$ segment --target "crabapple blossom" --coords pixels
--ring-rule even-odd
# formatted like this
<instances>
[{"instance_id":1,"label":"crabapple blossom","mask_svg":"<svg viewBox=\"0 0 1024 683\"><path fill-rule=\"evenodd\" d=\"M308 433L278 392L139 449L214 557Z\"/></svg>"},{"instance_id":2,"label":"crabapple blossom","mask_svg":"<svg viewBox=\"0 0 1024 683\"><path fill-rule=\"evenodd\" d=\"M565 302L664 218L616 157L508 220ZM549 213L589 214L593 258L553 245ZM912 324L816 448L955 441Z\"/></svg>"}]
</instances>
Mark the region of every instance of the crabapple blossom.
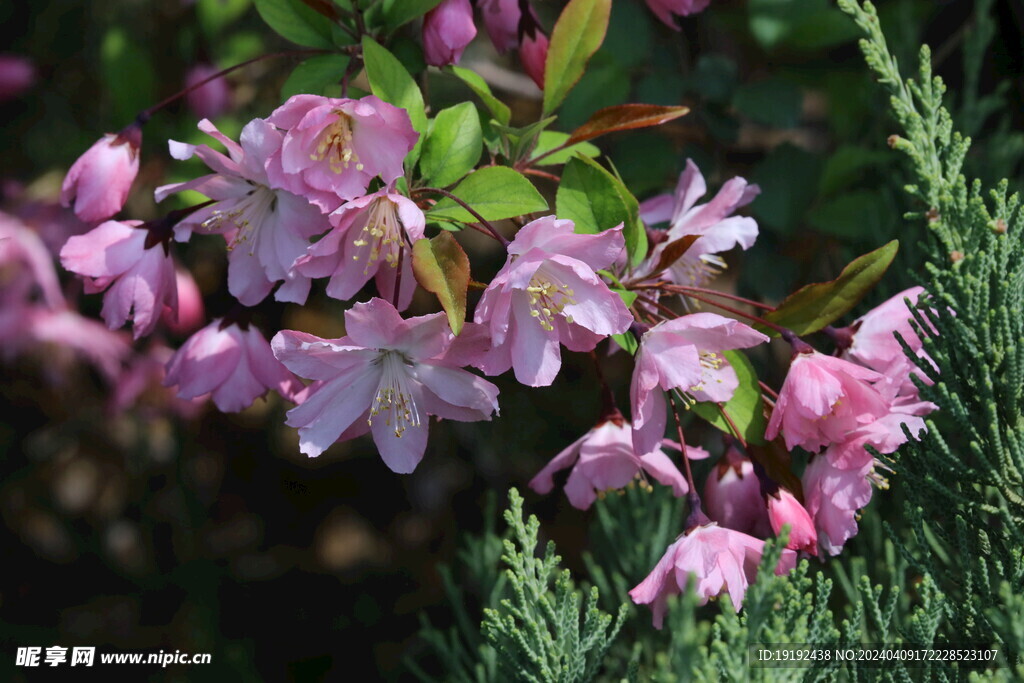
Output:
<instances>
[{"instance_id":1,"label":"crabapple blossom","mask_svg":"<svg viewBox=\"0 0 1024 683\"><path fill-rule=\"evenodd\" d=\"M289 400L304 387L274 356L270 346L258 329L251 325L217 319L191 336L167 363L167 372L163 382L165 386L178 385L178 398L191 399L208 394L222 412L238 412L250 406L256 398L273 389Z\"/></svg>"},{"instance_id":2,"label":"crabapple blossom","mask_svg":"<svg viewBox=\"0 0 1024 683\"><path fill-rule=\"evenodd\" d=\"M228 243L228 291L244 305L252 306L263 300L277 282L284 281L275 293L276 300L304 304L311 282L292 268L295 259L304 254L312 236L330 228L327 218L304 198L288 191L271 186L264 166L268 158L280 148L283 135L263 119L255 119L245 126L237 143L223 135L212 123L205 119L199 123L199 129L222 143L228 151L228 157L206 145L193 145L172 141L169 148L173 157L184 161L196 155L215 172L187 182L161 186L154 193L158 202L171 194L185 190L195 190L214 200L179 222L175 230L178 240L187 240L191 231L222 234Z\"/></svg>"},{"instance_id":3,"label":"crabapple blossom","mask_svg":"<svg viewBox=\"0 0 1024 683\"><path fill-rule=\"evenodd\" d=\"M383 460L396 473L411 473L423 457L428 432L427 415L462 421L488 420L498 410L496 386L459 368L475 360L481 349L465 347L486 342L482 329L467 330L468 324L459 337L453 335L443 312L404 320L390 303L376 297L367 303L357 303L345 313L347 336L329 341L309 334L288 330L280 331L271 342L276 357L293 373L321 383L308 393L300 405L288 412L287 425L299 428L300 451L314 458L336 441L364 433L368 427Z\"/></svg>"},{"instance_id":4,"label":"crabapple blossom","mask_svg":"<svg viewBox=\"0 0 1024 683\"><path fill-rule=\"evenodd\" d=\"M186 102L193 113L201 119L211 119L219 117L227 111L231 104L231 90L230 86L224 77L215 78L204 85L189 91L186 95ZM211 64L201 63L190 68L186 75L185 86L189 88L217 74L220 70Z\"/></svg>"},{"instance_id":5,"label":"crabapple blossom","mask_svg":"<svg viewBox=\"0 0 1024 683\"><path fill-rule=\"evenodd\" d=\"M710 0L646 0L648 7L661 21L674 30L679 30L677 16L688 16L702 11L710 5Z\"/></svg>"},{"instance_id":6,"label":"crabapple blossom","mask_svg":"<svg viewBox=\"0 0 1024 683\"><path fill-rule=\"evenodd\" d=\"M406 155L416 144L419 135L413 129L408 113L371 95L358 100L301 94L291 97L266 119L269 123L284 131L282 144L266 161L267 176L274 188L282 188L306 198L325 212L333 211L342 203L363 195L372 179L378 175L388 185L404 174L403 163Z\"/></svg>"},{"instance_id":7,"label":"crabapple blossom","mask_svg":"<svg viewBox=\"0 0 1024 683\"><path fill-rule=\"evenodd\" d=\"M788 450L798 445L809 451L817 451L823 446L844 441L849 433L889 413L892 405L871 385L883 379L881 374L845 360L824 355L814 350L795 354L766 430L766 438L771 441L782 431Z\"/></svg>"},{"instance_id":8,"label":"crabapple blossom","mask_svg":"<svg viewBox=\"0 0 1024 683\"><path fill-rule=\"evenodd\" d=\"M178 305L176 311L176 315L168 309L164 310L161 321L165 328L174 333L182 335L189 334L199 329L206 320L205 309L201 293L197 284L189 271L180 267L175 270L176 287L178 294Z\"/></svg>"},{"instance_id":9,"label":"crabapple blossom","mask_svg":"<svg viewBox=\"0 0 1024 683\"><path fill-rule=\"evenodd\" d=\"M648 453L638 455L633 448L630 425L618 414L595 426L557 455L530 481L529 486L539 494L548 494L554 486L553 474L561 469L572 468L565 486L565 492L572 505L579 509L588 509L602 491L623 488L643 471L660 483L671 487L676 498L685 495L689 489L685 479L660 446ZM693 459L707 458L708 454L701 447L687 446L687 456Z\"/></svg>"},{"instance_id":10,"label":"crabapple blossom","mask_svg":"<svg viewBox=\"0 0 1024 683\"><path fill-rule=\"evenodd\" d=\"M654 626L660 630L662 626L668 598L681 593L685 589L692 573L695 580L695 591L701 605L724 592L728 592L734 609L738 612L742 604L747 588L756 578L757 570L763 554L764 542L746 534L718 526L714 521L691 528L670 545L650 574L628 593L635 604L651 604ZM795 568L796 552L784 548L776 572L779 576Z\"/></svg>"},{"instance_id":11,"label":"crabapple blossom","mask_svg":"<svg viewBox=\"0 0 1024 683\"><path fill-rule=\"evenodd\" d=\"M444 0L425 15L423 22L424 57L428 65L441 66L458 63L465 48L475 36L477 31L473 19L473 8L468 0Z\"/></svg>"},{"instance_id":12,"label":"crabapple blossom","mask_svg":"<svg viewBox=\"0 0 1024 683\"><path fill-rule=\"evenodd\" d=\"M520 0L480 0L477 4L483 17L485 28L491 41L498 52L503 54L519 44L518 32L521 15Z\"/></svg>"},{"instance_id":13,"label":"crabapple blossom","mask_svg":"<svg viewBox=\"0 0 1024 683\"><path fill-rule=\"evenodd\" d=\"M412 256L407 246L424 237L425 218L423 213L415 203L394 191L382 189L378 192L347 202L329 216L334 227L295 262L295 268L303 275L310 278L331 277L325 290L329 296L345 301L357 294L370 278L375 278L377 289L383 298L392 301L400 266L401 277L398 307L402 311L409 305L417 284L412 269Z\"/></svg>"},{"instance_id":14,"label":"crabapple blossom","mask_svg":"<svg viewBox=\"0 0 1024 683\"><path fill-rule=\"evenodd\" d=\"M805 470L802 479L806 510L814 520L817 535L819 556L837 555L847 540L858 533L857 512L870 502L873 491L870 477L874 467L874 459L861 448L866 457L860 463L848 468L838 467L827 453L813 457Z\"/></svg>"},{"instance_id":15,"label":"crabapple blossom","mask_svg":"<svg viewBox=\"0 0 1024 683\"><path fill-rule=\"evenodd\" d=\"M549 38L538 27L531 33L524 33L519 49L520 60L526 73L540 89L544 89L545 79L545 71L549 42Z\"/></svg>"},{"instance_id":16,"label":"crabapple blossom","mask_svg":"<svg viewBox=\"0 0 1024 683\"><path fill-rule=\"evenodd\" d=\"M165 307L177 312L177 290L174 264L164 243L159 240L151 240L152 231L142 228L139 221L106 221L86 234L70 237L60 253L61 264L68 270L84 277L86 293L96 293L106 290L101 314L110 329L116 329L132 318L134 339L152 333Z\"/></svg>"},{"instance_id":17,"label":"crabapple blossom","mask_svg":"<svg viewBox=\"0 0 1024 683\"><path fill-rule=\"evenodd\" d=\"M731 398L738 384L736 373L720 351L751 347L767 341L767 337L743 323L711 313L695 313L659 323L648 330L641 337L630 388L633 422L633 441L638 452L649 452L663 437L667 421L667 404L664 392L679 388L696 401L724 402Z\"/></svg>"},{"instance_id":18,"label":"crabapple blossom","mask_svg":"<svg viewBox=\"0 0 1024 683\"><path fill-rule=\"evenodd\" d=\"M74 207L75 214L84 221L93 222L104 221L120 211L124 205L139 168L139 152L142 138L141 127L133 123L118 134L106 134L89 148L70 168L63 182L60 195L61 203L66 207Z\"/></svg>"},{"instance_id":19,"label":"crabapple blossom","mask_svg":"<svg viewBox=\"0 0 1024 683\"><path fill-rule=\"evenodd\" d=\"M729 447L717 465L709 474L705 482L702 499L704 509L710 518L724 527L762 538L767 537L771 530L766 506L761 493L760 483L750 459L734 447Z\"/></svg>"},{"instance_id":20,"label":"crabapple blossom","mask_svg":"<svg viewBox=\"0 0 1024 683\"><path fill-rule=\"evenodd\" d=\"M475 322L489 326L493 347L481 367L488 375L498 375L513 367L517 381L530 386L546 386L552 383L561 366L559 343L574 351L591 351L604 336L625 332L634 320L619 297L594 272L612 262L624 247L621 226L593 235L575 234L573 221L547 216L524 225L508 247L508 260L483 293L475 312ZM654 451L654 444L640 452Z\"/></svg>"},{"instance_id":21,"label":"crabapple blossom","mask_svg":"<svg viewBox=\"0 0 1024 683\"><path fill-rule=\"evenodd\" d=\"M780 487L775 493L770 493L766 496L768 514L772 529L776 536L780 534L784 525L789 525L789 533L786 547L793 550L802 550L812 554L817 554L817 535L814 523L807 511L789 490Z\"/></svg>"}]
</instances>

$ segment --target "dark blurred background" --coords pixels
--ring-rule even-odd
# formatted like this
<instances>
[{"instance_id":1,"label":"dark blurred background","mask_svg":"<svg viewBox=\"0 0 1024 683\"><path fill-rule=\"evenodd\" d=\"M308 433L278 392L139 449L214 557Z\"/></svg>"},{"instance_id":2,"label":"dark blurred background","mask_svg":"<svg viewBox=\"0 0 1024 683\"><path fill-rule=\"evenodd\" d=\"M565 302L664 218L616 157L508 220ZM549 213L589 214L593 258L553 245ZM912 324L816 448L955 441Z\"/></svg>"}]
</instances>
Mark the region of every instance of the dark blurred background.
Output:
<instances>
[{"instance_id":1,"label":"dark blurred background","mask_svg":"<svg viewBox=\"0 0 1024 683\"><path fill-rule=\"evenodd\" d=\"M426 457L413 475L399 476L385 468L368 438L336 445L317 460L299 454L295 432L282 423L287 405L273 398L237 415L179 405L152 381L120 411L110 408L111 383L84 364L53 366L59 350L43 345L26 353L0 354L0 545L6 548L0 592L0 665L7 672L18 646L87 645L106 651L212 652L213 666L144 668L156 680L344 680L367 668L384 680L404 679L403 657L430 662L416 635L421 612L442 625L448 617L436 564L451 560L462 536L483 528L485 494L524 485L547 460L593 425L600 403L589 356L566 353L560 378L549 388L527 390L501 377L501 417L487 424L433 423ZM760 183L764 194L749 208L761 226L760 242L746 254L730 254L722 287L775 302L797 285L833 276L851 258L897 236L904 243L899 262L865 307L911 284L916 234L900 217L907 208L898 158L884 144L894 127L855 47L856 29L826 0L717 1L676 33L659 24L639 0L615 0L610 34L554 126L568 132L598 107L629 101L690 105L693 113L661 129L611 135L599 144L640 199L671 188L687 157L695 158L714 188L736 173ZM4 3L0 15L9 40L2 52L30 57L39 76L29 91L0 104L6 142L0 153L4 209L44 233L48 222L69 219L52 205L65 170L100 135L127 125L138 111L181 88L187 69L199 61L225 66L289 46L262 23L247 0L173 2L67 0L57 3ZM950 104L962 129L979 139L970 170L987 179L1019 175L1024 9L1019 1L1001 0L992 7L997 32L974 70L969 50L975 2L890 0L877 3L901 64L912 67L920 42L931 43L937 70L951 86ZM204 172L199 164L174 162L166 153L167 138L199 142L195 115L176 104L146 124L140 177L123 215L143 219L160 215L151 188ZM215 122L229 135L276 107L296 57L261 62L231 75L232 109ZM285 327L337 337L343 308L316 288L309 307L260 306L255 321L268 336ZM548 497L526 496L573 569L586 542L588 515L574 511L558 490ZM513 104L514 122L527 123L539 116L539 93L506 73L518 67L478 39L463 58L470 66L487 65L508 85L495 91ZM195 274L211 317L225 312L223 247L213 239L180 252ZM500 267L502 256L466 232L477 280ZM630 362L622 353L602 361L625 411ZM436 72L427 76L434 109L469 94ZM415 27L407 27L393 49L414 71L422 71ZM563 3L540 1L536 8L549 31ZM5 680L34 680L39 671L11 669ZM96 317L100 297L82 297L82 309ZM777 387L782 380L761 363L761 378ZM413 312L429 312L434 302L424 295ZM716 434L696 435L717 452ZM184 338L167 332L165 340L174 349ZM67 277L69 297L78 297L77 284Z\"/></svg>"}]
</instances>

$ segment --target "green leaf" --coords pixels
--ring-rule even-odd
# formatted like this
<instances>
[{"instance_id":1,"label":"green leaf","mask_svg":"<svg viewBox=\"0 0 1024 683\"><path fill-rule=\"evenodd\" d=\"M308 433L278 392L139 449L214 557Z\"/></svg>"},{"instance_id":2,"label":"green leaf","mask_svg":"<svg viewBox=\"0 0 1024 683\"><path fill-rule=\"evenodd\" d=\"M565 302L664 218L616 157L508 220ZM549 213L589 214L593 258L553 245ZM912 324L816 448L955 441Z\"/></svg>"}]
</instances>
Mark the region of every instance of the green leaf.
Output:
<instances>
[{"instance_id":1,"label":"green leaf","mask_svg":"<svg viewBox=\"0 0 1024 683\"><path fill-rule=\"evenodd\" d=\"M611 335L611 337L620 347L631 355L635 355L639 345L637 338L632 332L628 331L624 333ZM634 303L638 295L636 292L615 287L610 288L620 296L627 308Z\"/></svg>"},{"instance_id":2,"label":"green leaf","mask_svg":"<svg viewBox=\"0 0 1024 683\"><path fill-rule=\"evenodd\" d=\"M441 0L383 0L381 13L387 30L392 31L409 22L425 14L439 4Z\"/></svg>"},{"instance_id":3,"label":"green leaf","mask_svg":"<svg viewBox=\"0 0 1024 683\"><path fill-rule=\"evenodd\" d=\"M482 131L478 114L474 105L468 101L439 112L432 125L423 147L420 168L425 180L431 184L442 187L452 184L461 178L473 168L479 160L482 150Z\"/></svg>"},{"instance_id":4,"label":"green leaf","mask_svg":"<svg viewBox=\"0 0 1024 683\"><path fill-rule=\"evenodd\" d=\"M486 220L499 220L547 210L548 204L528 179L513 169L501 166L488 166L475 171L469 175L452 190L453 194L468 204ZM479 220L450 198L443 198L427 214L427 219L455 221L471 223Z\"/></svg>"},{"instance_id":5,"label":"green leaf","mask_svg":"<svg viewBox=\"0 0 1024 683\"><path fill-rule=\"evenodd\" d=\"M851 310L861 299L881 278L895 257L899 245L896 239L883 246L862 256L849 263L835 280L808 285L798 290L785 299L775 311L765 314L764 319L793 331L796 335L806 335L820 330ZM767 333L778 334L768 330L761 330Z\"/></svg>"},{"instance_id":6,"label":"green leaf","mask_svg":"<svg viewBox=\"0 0 1024 683\"><path fill-rule=\"evenodd\" d=\"M570 159L578 154L589 157L598 157L601 152L599 148L589 142L582 142L569 146L533 163L540 166L564 164ZM556 148L566 143L569 138L569 134L556 131L542 131L538 137L531 156L535 159L548 151Z\"/></svg>"},{"instance_id":7,"label":"green leaf","mask_svg":"<svg viewBox=\"0 0 1024 683\"><path fill-rule=\"evenodd\" d=\"M845 193L834 199L826 202L811 211L808 216L809 223L821 232L839 237L849 242L872 242L877 243L878 239L872 240L872 236L891 235L892 225L897 218L897 213L890 207L887 195L876 191L860 190Z\"/></svg>"},{"instance_id":8,"label":"green leaf","mask_svg":"<svg viewBox=\"0 0 1024 683\"><path fill-rule=\"evenodd\" d=\"M603 42L610 16L611 0L570 0L561 14L552 32L545 67L545 84L543 102L543 112L545 116L553 112L584 73L585 67L590 58Z\"/></svg>"},{"instance_id":9,"label":"green leaf","mask_svg":"<svg viewBox=\"0 0 1024 683\"><path fill-rule=\"evenodd\" d=\"M416 279L424 289L435 294L446 313L453 333L457 335L462 331L466 316L467 291L470 278L470 263L468 257L450 232L442 232L433 238L417 240L413 246L412 255L412 266Z\"/></svg>"},{"instance_id":10,"label":"green leaf","mask_svg":"<svg viewBox=\"0 0 1024 683\"><path fill-rule=\"evenodd\" d=\"M150 62L148 52L130 39L130 33L119 26L107 31L103 38L101 49L101 60L106 83L110 84L109 93L114 105L117 120L132 120L137 113L154 102L156 74Z\"/></svg>"},{"instance_id":11,"label":"green leaf","mask_svg":"<svg viewBox=\"0 0 1024 683\"><path fill-rule=\"evenodd\" d=\"M511 111L509 107L495 97L484 79L474 72L463 67L451 66L449 71L466 84L481 100L490 112L494 119L501 124L507 125L511 119Z\"/></svg>"},{"instance_id":12,"label":"green leaf","mask_svg":"<svg viewBox=\"0 0 1024 683\"><path fill-rule=\"evenodd\" d=\"M736 90L732 101L736 109L755 122L778 128L794 128L799 121L802 102L802 94L799 88L791 82L776 78L744 84Z\"/></svg>"},{"instance_id":13,"label":"green leaf","mask_svg":"<svg viewBox=\"0 0 1024 683\"><path fill-rule=\"evenodd\" d=\"M751 206L751 213L768 228L782 234L788 234L800 227L807 209L816 196L817 184L820 178L822 163L820 158L789 143L783 143L777 147L755 168L752 179L760 186L762 191L757 200Z\"/></svg>"},{"instance_id":14,"label":"green leaf","mask_svg":"<svg viewBox=\"0 0 1024 683\"><path fill-rule=\"evenodd\" d=\"M420 149L423 145L423 139L427 132L427 115L426 108L423 104L423 96L416 82L398 59L379 43L369 36L363 36L363 62L366 66L366 76L370 83L370 88L376 96L387 102L403 109L408 113L413 129L421 135L406 160L410 168L420 156Z\"/></svg>"},{"instance_id":15,"label":"green leaf","mask_svg":"<svg viewBox=\"0 0 1024 683\"><path fill-rule=\"evenodd\" d=\"M290 41L300 45L316 48L333 48L332 35L332 24L327 18L308 7L299 0L254 0L257 10L261 17L275 32Z\"/></svg>"},{"instance_id":16,"label":"green leaf","mask_svg":"<svg viewBox=\"0 0 1024 683\"><path fill-rule=\"evenodd\" d=\"M722 409L726 412L741 436L750 444L762 445L766 443L764 435L767 424L764 414L761 392L756 372L744 353L734 350L727 350L722 352L735 372L739 382L736 390L729 401L721 405L711 402L701 402L692 406L693 412L720 430L730 435L735 433L727 420L722 414Z\"/></svg>"},{"instance_id":17,"label":"green leaf","mask_svg":"<svg viewBox=\"0 0 1024 683\"><path fill-rule=\"evenodd\" d=\"M821 175L818 187L820 194L825 195L834 193L851 186L865 178L865 171L869 168L883 165L889 162L892 155L886 151L871 149L850 145L843 145L830 154Z\"/></svg>"},{"instance_id":18,"label":"green leaf","mask_svg":"<svg viewBox=\"0 0 1024 683\"><path fill-rule=\"evenodd\" d=\"M214 36L224 27L238 18L250 8L250 0L199 0L196 4L197 19L205 34L210 37Z\"/></svg>"},{"instance_id":19,"label":"green leaf","mask_svg":"<svg viewBox=\"0 0 1024 683\"><path fill-rule=\"evenodd\" d=\"M340 82L350 61L348 56L339 54L331 54L312 57L298 65L293 71L282 87L281 94L283 100L297 94L309 94L335 96L340 96Z\"/></svg>"},{"instance_id":20,"label":"green leaf","mask_svg":"<svg viewBox=\"0 0 1024 683\"><path fill-rule=\"evenodd\" d=\"M578 233L596 233L623 224L623 235L631 263L638 264L646 254L647 242L646 233L639 218L639 206L637 201L620 180L594 161L585 157L575 157L566 164L556 195L557 214L559 218L574 220Z\"/></svg>"}]
</instances>

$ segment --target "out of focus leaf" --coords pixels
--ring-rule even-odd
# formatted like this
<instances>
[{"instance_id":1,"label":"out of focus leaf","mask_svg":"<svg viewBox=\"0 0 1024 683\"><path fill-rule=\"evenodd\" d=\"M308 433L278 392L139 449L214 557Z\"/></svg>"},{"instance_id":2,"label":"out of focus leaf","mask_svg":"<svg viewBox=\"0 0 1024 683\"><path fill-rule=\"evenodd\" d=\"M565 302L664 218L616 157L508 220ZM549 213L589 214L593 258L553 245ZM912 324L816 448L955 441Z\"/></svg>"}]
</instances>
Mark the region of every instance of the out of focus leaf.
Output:
<instances>
[{"instance_id":1,"label":"out of focus leaf","mask_svg":"<svg viewBox=\"0 0 1024 683\"><path fill-rule=\"evenodd\" d=\"M468 204L486 220L499 220L547 210L547 202L525 176L510 168L501 166L488 166L475 171L469 175L453 189L452 193ZM451 199L443 197L427 214L428 219L455 221L466 223L477 222L477 218Z\"/></svg>"},{"instance_id":2,"label":"out of focus leaf","mask_svg":"<svg viewBox=\"0 0 1024 683\"><path fill-rule=\"evenodd\" d=\"M604 40L610 16L611 0L570 0L562 12L552 32L545 66L543 108L544 115L550 114L561 104L565 97L583 74L588 61Z\"/></svg>"},{"instance_id":3,"label":"out of focus leaf","mask_svg":"<svg viewBox=\"0 0 1024 683\"><path fill-rule=\"evenodd\" d=\"M689 80L689 87L712 102L727 103L731 101L736 85L738 68L735 62L727 57L720 55L701 55L698 59L692 76Z\"/></svg>"},{"instance_id":4,"label":"out of focus leaf","mask_svg":"<svg viewBox=\"0 0 1024 683\"><path fill-rule=\"evenodd\" d=\"M843 145L830 154L821 173L819 185L819 192L823 195L831 194L850 186L863 177L865 169L874 166L885 163L891 159L891 154L884 151L851 145Z\"/></svg>"},{"instance_id":5,"label":"out of focus leaf","mask_svg":"<svg viewBox=\"0 0 1024 683\"><path fill-rule=\"evenodd\" d=\"M349 56L339 54L330 54L312 57L298 65L282 86L281 97L285 99L297 94L310 94L336 96L340 95L340 82L349 63Z\"/></svg>"},{"instance_id":6,"label":"out of focus leaf","mask_svg":"<svg viewBox=\"0 0 1024 683\"><path fill-rule=\"evenodd\" d=\"M794 84L784 80L774 78L743 85L735 91L733 102L736 109L753 121L777 128L791 128L796 126L799 121L802 99L800 89Z\"/></svg>"},{"instance_id":7,"label":"out of focus leaf","mask_svg":"<svg viewBox=\"0 0 1024 683\"><path fill-rule=\"evenodd\" d=\"M251 6L251 0L197 0L196 5L197 19L204 32L209 36L213 36L220 32L223 28L241 16Z\"/></svg>"},{"instance_id":8,"label":"out of focus leaf","mask_svg":"<svg viewBox=\"0 0 1024 683\"><path fill-rule=\"evenodd\" d=\"M756 372L744 353L734 350L727 350L722 352L736 374L739 384L732 398L727 402L721 405L711 402L697 403L691 407L696 414L730 436L735 434L729 420L734 424L741 437L749 444L761 445L765 443L764 434L767 424L764 414L763 402ZM728 414L729 421L722 415L723 410Z\"/></svg>"},{"instance_id":9,"label":"out of focus leaf","mask_svg":"<svg viewBox=\"0 0 1024 683\"><path fill-rule=\"evenodd\" d=\"M603 108L595 112L585 123L570 134L569 142L574 143L592 139L612 132L660 125L689 113L689 108L682 106L666 106L643 104L624 104Z\"/></svg>"},{"instance_id":10,"label":"out of focus leaf","mask_svg":"<svg viewBox=\"0 0 1024 683\"><path fill-rule=\"evenodd\" d=\"M807 209L815 198L822 163L820 158L788 143L777 146L755 169L752 178L762 189L757 201L751 205L751 211L760 223L771 229L783 234L790 233L799 226Z\"/></svg>"},{"instance_id":11,"label":"out of focus leaf","mask_svg":"<svg viewBox=\"0 0 1024 683\"><path fill-rule=\"evenodd\" d=\"M425 14L439 4L441 0L383 0L381 11L387 30L392 31L414 19Z\"/></svg>"},{"instance_id":12,"label":"out of focus leaf","mask_svg":"<svg viewBox=\"0 0 1024 683\"><path fill-rule=\"evenodd\" d=\"M412 252L412 263L413 271L419 284L436 295L446 313L453 333L459 335L465 322L467 293L470 276L470 263L468 257L450 232L442 232L431 239L422 239L415 242Z\"/></svg>"},{"instance_id":13,"label":"out of focus leaf","mask_svg":"<svg viewBox=\"0 0 1024 683\"><path fill-rule=\"evenodd\" d=\"M624 103L630 98L632 83L632 76L630 71L614 62L595 58L590 64L582 77L563 102L558 114L560 125L568 128L582 125L593 112L601 107ZM599 53L596 57L603 57L604 53Z\"/></svg>"},{"instance_id":14,"label":"out of focus leaf","mask_svg":"<svg viewBox=\"0 0 1024 683\"><path fill-rule=\"evenodd\" d=\"M332 36L332 24L326 17L309 8L299 0L254 0L257 10L262 18L273 30L286 39L297 44L315 48L329 48L333 47Z\"/></svg>"},{"instance_id":15,"label":"out of focus leaf","mask_svg":"<svg viewBox=\"0 0 1024 683\"><path fill-rule=\"evenodd\" d=\"M155 99L155 74L146 51L132 41L124 29L118 27L111 29L104 35L101 50L101 57L106 83L110 84L110 94L115 107L118 120L129 121L140 111L151 105Z\"/></svg>"},{"instance_id":16,"label":"out of focus leaf","mask_svg":"<svg viewBox=\"0 0 1024 683\"><path fill-rule=\"evenodd\" d=\"M809 213L808 218L811 225L821 232L839 237L849 241L865 241L873 236L888 232L884 223L888 218L895 218L895 213L890 211L880 193L876 191L861 190L843 194L818 206Z\"/></svg>"},{"instance_id":17,"label":"out of focus leaf","mask_svg":"<svg viewBox=\"0 0 1024 683\"><path fill-rule=\"evenodd\" d=\"M455 106L441 111L437 114L423 148L420 163L420 168L425 180L434 185L444 187L458 180L471 170L479 160L482 150L482 133L478 114L475 106L469 102L464 102Z\"/></svg>"},{"instance_id":18,"label":"out of focus leaf","mask_svg":"<svg viewBox=\"0 0 1024 683\"><path fill-rule=\"evenodd\" d=\"M451 66L451 73L464 82L481 100L493 116L499 123L507 125L511 118L511 111L509 107L495 97L484 79L474 72L468 69L456 66Z\"/></svg>"}]
</instances>

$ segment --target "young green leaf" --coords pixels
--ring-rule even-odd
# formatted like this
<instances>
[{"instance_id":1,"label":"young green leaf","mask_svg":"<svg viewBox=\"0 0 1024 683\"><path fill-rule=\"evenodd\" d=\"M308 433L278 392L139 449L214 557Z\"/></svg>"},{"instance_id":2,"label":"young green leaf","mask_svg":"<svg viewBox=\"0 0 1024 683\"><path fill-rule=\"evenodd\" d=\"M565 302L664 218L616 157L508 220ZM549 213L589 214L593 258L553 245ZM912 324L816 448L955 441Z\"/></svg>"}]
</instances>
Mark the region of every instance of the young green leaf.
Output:
<instances>
[{"instance_id":1,"label":"young green leaf","mask_svg":"<svg viewBox=\"0 0 1024 683\"><path fill-rule=\"evenodd\" d=\"M441 0L384 0L382 4L381 13L385 25L388 31L392 31L409 22L425 14L439 4Z\"/></svg>"},{"instance_id":2,"label":"young green leaf","mask_svg":"<svg viewBox=\"0 0 1024 683\"><path fill-rule=\"evenodd\" d=\"M807 285L798 290L785 299L775 311L765 314L764 319L791 330L798 335L806 335L820 330L851 310L880 279L894 259L899 245L896 239L883 246L862 256L849 263L835 280ZM778 334L763 328L764 333Z\"/></svg>"},{"instance_id":3,"label":"young green leaf","mask_svg":"<svg viewBox=\"0 0 1024 683\"><path fill-rule=\"evenodd\" d=\"M408 113L414 129L421 134L419 145L427 128L427 120L422 94L415 81L399 60L390 52L369 36L364 36L362 41L363 53L367 76L373 94L386 102L405 109Z\"/></svg>"},{"instance_id":4,"label":"young green leaf","mask_svg":"<svg viewBox=\"0 0 1024 683\"><path fill-rule=\"evenodd\" d=\"M511 119L511 111L509 107L495 97L484 79L474 72L463 67L451 66L449 71L466 84L481 100L498 123L507 125Z\"/></svg>"},{"instance_id":5,"label":"young green leaf","mask_svg":"<svg viewBox=\"0 0 1024 683\"><path fill-rule=\"evenodd\" d=\"M562 12L552 32L545 66L543 106L543 112L545 116L553 112L562 102L568 93L583 75L586 64L602 43L607 32L612 0L570 0Z\"/></svg>"},{"instance_id":6,"label":"young green leaf","mask_svg":"<svg viewBox=\"0 0 1024 683\"><path fill-rule=\"evenodd\" d=\"M482 150L482 131L477 110L471 102L463 102L453 107L439 111L424 144L420 161L420 169L425 180L432 185L442 187L452 184L461 178L473 168L479 160Z\"/></svg>"},{"instance_id":7,"label":"young green leaf","mask_svg":"<svg viewBox=\"0 0 1024 683\"><path fill-rule=\"evenodd\" d=\"M499 166L492 166L482 168L470 174L452 190L453 194L470 206L486 220L499 220L547 210L548 204L528 179L511 168ZM427 214L428 220L445 220L467 223L478 222L476 218L453 200L444 197Z\"/></svg>"},{"instance_id":8,"label":"young green leaf","mask_svg":"<svg viewBox=\"0 0 1024 683\"><path fill-rule=\"evenodd\" d=\"M758 379L751 363L743 353L735 350L727 350L722 353L735 371L739 384L732 398L720 406L712 402L695 403L692 408L696 414L730 436L735 434L729 422L730 419L746 443L760 445L765 443L764 435L767 424ZM722 415L723 411L729 415L729 421Z\"/></svg>"},{"instance_id":9,"label":"young green leaf","mask_svg":"<svg viewBox=\"0 0 1024 683\"><path fill-rule=\"evenodd\" d=\"M310 8L299 0L255 0L256 9L263 20L277 33L288 40L300 45L316 48L333 48L331 23L326 17Z\"/></svg>"},{"instance_id":10,"label":"young green leaf","mask_svg":"<svg viewBox=\"0 0 1024 683\"><path fill-rule=\"evenodd\" d=\"M306 60L295 68L282 87L281 94L283 100L297 94L311 94L337 96L341 93L339 83L342 78L349 63L350 59L347 55L337 54L330 54L316 56Z\"/></svg>"},{"instance_id":11,"label":"young green leaf","mask_svg":"<svg viewBox=\"0 0 1024 683\"><path fill-rule=\"evenodd\" d=\"M571 133L568 139L570 144L592 139L608 133L625 130L657 126L689 113L689 108L684 106L664 106L645 104L624 104L604 108L597 111L581 126Z\"/></svg>"},{"instance_id":12,"label":"young green leaf","mask_svg":"<svg viewBox=\"0 0 1024 683\"><path fill-rule=\"evenodd\" d=\"M540 133L532 153L534 161L530 162L535 165L562 165L578 154L593 158L601 155L600 148L587 142L581 142L570 145L546 156L544 154L567 143L569 137L567 133L545 130Z\"/></svg>"},{"instance_id":13,"label":"young green leaf","mask_svg":"<svg viewBox=\"0 0 1024 683\"><path fill-rule=\"evenodd\" d=\"M417 240L413 246L412 255L412 265L415 276L420 285L436 295L446 313L453 333L459 335L465 322L467 293L470 276L470 265L468 257L450 232L442 232L433 238Z\"/></svg>"}]
</instances>

